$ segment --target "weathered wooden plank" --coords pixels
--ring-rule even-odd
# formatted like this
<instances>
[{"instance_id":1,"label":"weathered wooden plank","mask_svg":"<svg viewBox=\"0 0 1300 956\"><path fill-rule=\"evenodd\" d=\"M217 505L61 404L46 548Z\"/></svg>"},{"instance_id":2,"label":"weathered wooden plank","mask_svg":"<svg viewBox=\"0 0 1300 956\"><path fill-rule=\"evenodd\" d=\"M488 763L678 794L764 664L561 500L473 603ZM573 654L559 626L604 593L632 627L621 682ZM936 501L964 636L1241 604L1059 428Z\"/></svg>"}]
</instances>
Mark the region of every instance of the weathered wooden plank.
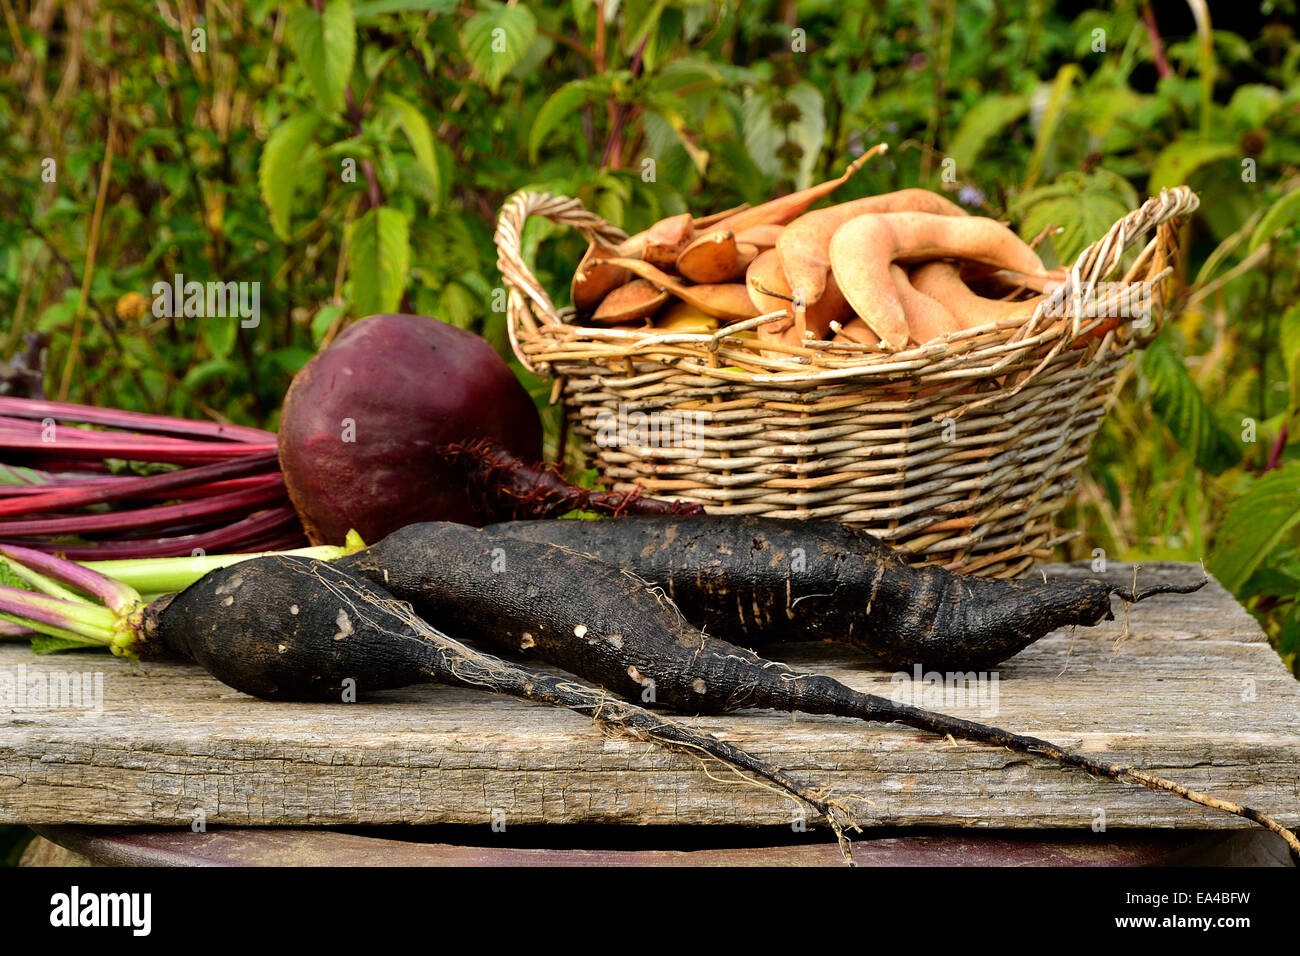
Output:
<instances>
[{"instance_id":1,"label":"weathered wooden plank","mask_svg":"<svg viewBox=\"0 0 1300 956\"><path fill-rule=\"evenodd\" d=\"M200 812L209 824L272 826L362 823L490 823L494 814L508 825L543 823L788 824L801 812L790 800L736 781L725 769L637 742L605 738L583 717L567 712L445 687L409 688L350 705L271 704L240 695L187 665L154 663L139 666L93 654L34 657L22 644L0 646L0 676L102 673L101 711L0 707L0 822L186 825ZM1159 597L1132 608L1129 619L1086 631L1055 633L998 669L995 702L950 701L940 708L1170 775L1191 786L1258 806L1295 826L1300 820L1300 690L1251 617L1215 582L1196 595ZM749 712L690 721L830 789L853 808L863 826L951 825L996 828L1184 827L1217 829L1247 824L1175 799L1061 770L1047 761L967 743L942 741L903 727L870 725L834 718ZM771 656L830 674L860 689L887 694L914 686L910 676L879 669L855 649L817 643L770 648ZM1153 565L1142 570L1141 581L1200 574L1194 565ZM1087 567L1048 567L1047 572L1087 576ZM1108 577L1131 580L1131 569L1114 564Z\"/></svg>"}]
</instances>

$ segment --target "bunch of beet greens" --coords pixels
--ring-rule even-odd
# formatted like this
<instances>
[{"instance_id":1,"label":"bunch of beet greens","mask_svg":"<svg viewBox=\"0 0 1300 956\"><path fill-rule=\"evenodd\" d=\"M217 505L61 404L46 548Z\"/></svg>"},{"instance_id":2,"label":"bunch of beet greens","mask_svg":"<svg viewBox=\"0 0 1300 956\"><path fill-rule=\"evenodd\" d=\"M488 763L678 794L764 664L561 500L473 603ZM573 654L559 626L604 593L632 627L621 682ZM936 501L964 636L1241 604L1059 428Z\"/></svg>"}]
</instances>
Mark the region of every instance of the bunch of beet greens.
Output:
<instances>
[{"instance_id":1,"label":"bunch of beet greens","mask_svg":"<svg viewBox=\"0 0 1300 956\"><path fill-rule=\"evenodd\" d=\"M258 429L65 403L0 396L0 541L77 559L162 557L207 552L283 550L307 544L278 469L276 435Z\"/></svg>"}]
</instances>

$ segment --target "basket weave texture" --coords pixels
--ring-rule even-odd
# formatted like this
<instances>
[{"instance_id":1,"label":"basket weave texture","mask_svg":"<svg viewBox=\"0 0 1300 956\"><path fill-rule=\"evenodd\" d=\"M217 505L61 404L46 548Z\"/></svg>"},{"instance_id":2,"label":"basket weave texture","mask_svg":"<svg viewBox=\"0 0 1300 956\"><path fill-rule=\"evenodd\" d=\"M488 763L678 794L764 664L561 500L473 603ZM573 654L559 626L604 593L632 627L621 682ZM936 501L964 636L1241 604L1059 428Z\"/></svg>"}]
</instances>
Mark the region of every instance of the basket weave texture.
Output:
<instances>
[{"instance_id":1,"label":"basket weave texture","mask_svg":"<svg viewBox=\"0 0 1300 956\"><path fill-rule=\"evenodd\" d=\"M573 199L528 191L515 195L502 208L495 237L507 292L508 327L515 354L528 368L556 377L555 398L562 399L589 463L610 487L701 502L708 512L835 520L858 524L921 562L992 576L1015 576L1070 536L1054 520L1070 498L1125 359L1158 333L1164 308L1163 289L1177 241L1176 223L1198 207L1196 195L1183 185L1149 199L1081 253L1068 273L1061 296L1065 314L1039 306L1031 317L969 329L894 353L824 342L775 349L744 334L772 317L758 317L706 334L616 330L575 324L572 309L557 310L521 255L523 224L531 215L570 225L601 246L617 246L626 236ZM1101 336L1123 293L1136 281L1151 291L1149 314L1126 317Z\"/></svg>"}]
</instances>

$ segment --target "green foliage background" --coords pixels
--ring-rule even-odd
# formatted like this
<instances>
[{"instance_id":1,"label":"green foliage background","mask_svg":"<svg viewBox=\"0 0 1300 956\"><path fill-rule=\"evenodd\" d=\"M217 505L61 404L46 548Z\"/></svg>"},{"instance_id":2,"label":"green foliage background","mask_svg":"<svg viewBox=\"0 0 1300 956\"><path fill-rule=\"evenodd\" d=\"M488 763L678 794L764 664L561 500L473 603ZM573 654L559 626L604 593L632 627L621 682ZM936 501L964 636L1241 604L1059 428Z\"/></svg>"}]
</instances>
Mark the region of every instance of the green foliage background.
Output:
<instances>
[{"instance_id":1,"label":"green foliage background","mask_svg":"<svg viewBox=\"0 0 1300 956\"><path fill-rule=\"evenodd\" d=\"M1069 526L1081 531L1066 556L1086 557L1100 547L1113 559L1203 559L1255 611L1289 661L1300 647L1300 421L1300 225L1300 50L1293 33L1295 2L1268 2L1252 36L1200 22L1178 4L1158 4L1154 38L1139 4L1121 1L1070 14L1042 1L734 2L727 0L573 0L556 4L408 0L68 2L5 3L0 65L0 356L12 355L35 329L51 336L46 387L52 397L272 426L289 377L348 321L376 311L408 309L478 331L509 357L492 236L496 211L511 193L529 187L573 196L631 233L672 212L717 210L831 177L866 146L888 140L888 158L869 164L836 198L919 185L951 192L986 214L1007 217L1027 237L1056 225L1044 253L1064 263L1150 192L1185 181L1202 195L1202 210L1184 232L1178 294L1162 339L1126 371L1121 396L1102 429ZM188 279L261 282L262 325L246 332L227 319L155 319L149 308L152 284L181 273ZM532 222L525 241L539 276L561 299L583 244L577 235ZM524 377L542 405L549 384Z\"/></svg>"}]
</instances>

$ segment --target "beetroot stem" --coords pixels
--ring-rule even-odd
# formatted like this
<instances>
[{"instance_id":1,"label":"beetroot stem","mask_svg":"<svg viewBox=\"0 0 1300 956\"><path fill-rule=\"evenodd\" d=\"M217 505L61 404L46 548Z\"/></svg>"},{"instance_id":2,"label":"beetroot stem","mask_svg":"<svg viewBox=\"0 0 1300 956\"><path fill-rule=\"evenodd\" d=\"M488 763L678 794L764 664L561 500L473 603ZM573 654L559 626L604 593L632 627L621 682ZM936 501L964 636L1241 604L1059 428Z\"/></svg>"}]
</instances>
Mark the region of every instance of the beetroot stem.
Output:
<instances>
[{"instance_id":1,"label":"beetroot stem","mask_svg":"<svg viewBox=\"0 0 1300 956\"><path fill-rule=\"evenodd\" d=\"M124 613L139 602L139 594L130 586L109 578L73 561L59 558L30 548L14 545L0 544L0 554L7 558L15 573L39 588L42 582L32 580L27 575L37 571L36 577L43 575L97 597L111 610L118 613Z\"/></svg>"},{"instance_id":2,"label":"beetroot stem","mask_svg":"<svg viewBox=\"0 0 1300 956\"><path fill-rule=\"evenodd\" d=\"M52 418L66 422L89 424L159 434L186 436L199 436L230 441L258 444L274 441L275 437L272 433L259 429L227 424L188 420L167 416L51 401L0 397L0 415L40 420Z\"/></svg>"},{"instance_id":3,"label":"beetroot stem","mask_svg":"<svg viewBox=\"0 0 1300 956\"><path fill-rule=\"evenodd\" d=\"M243 511L253 506L284 497L282 489L273 487L240 491L199 500L127 511L8 521L0 521L0 537L4 538L37 535L81 534L89 532L107 531L164 526L182 521L214 517L234 511Z\"/></svg>"},{"instance_id":4,"label":"beetroot stem","mask_svg":"<svg viewBox=\"0 0 1300 956\"><path fill-rule=\"evenodd\" d=\"M144 477L115 479L84 490L60 490L36 497L26 497L13 501L0 501L0 516L15 514L31 514L43 511L66 510L71 508L122 500L154 493L173 491L187 486L243 476L262 469L275 467L276 457L273 453L262 454Z\"/></svg>"}]
</instances>

